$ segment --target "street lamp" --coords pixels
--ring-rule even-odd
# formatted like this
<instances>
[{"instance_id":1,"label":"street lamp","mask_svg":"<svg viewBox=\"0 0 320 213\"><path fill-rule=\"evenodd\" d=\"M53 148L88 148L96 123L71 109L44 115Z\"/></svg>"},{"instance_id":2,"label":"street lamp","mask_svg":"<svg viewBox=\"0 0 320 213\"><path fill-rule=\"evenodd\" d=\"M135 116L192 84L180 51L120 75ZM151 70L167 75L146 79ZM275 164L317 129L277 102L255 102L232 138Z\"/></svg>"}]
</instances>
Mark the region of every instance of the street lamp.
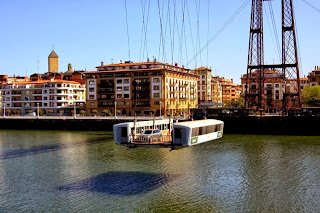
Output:
<instances>
[{"instance_id":1,"label":"street lamp","mask_svg":"<svg viewBox=\"0 0 320 213\"><path fill-rule=\"evenodd\" d=\"M37 118L39 118L39 103L37 103Z\"/></svg>"},{"instance_id":2,"label":"street lamp","mask_svg":"<svg viewBox=\"0 0 320 213\"><path fill-rule=\"evenodd\" d=\"M115 118L117 118L116 113L116 108L117 102L115 102L115 111L114 109Z\"/></svg>"},{"instance_id":3,"label":"street lamp","mask_svg":"<svg viewBox=\"0 0 320 213\"><path fill-rule=\"evenodd\" d=\"M76 118L76 103L74 103L74 118Z\"/></svg>"}]
</instances>

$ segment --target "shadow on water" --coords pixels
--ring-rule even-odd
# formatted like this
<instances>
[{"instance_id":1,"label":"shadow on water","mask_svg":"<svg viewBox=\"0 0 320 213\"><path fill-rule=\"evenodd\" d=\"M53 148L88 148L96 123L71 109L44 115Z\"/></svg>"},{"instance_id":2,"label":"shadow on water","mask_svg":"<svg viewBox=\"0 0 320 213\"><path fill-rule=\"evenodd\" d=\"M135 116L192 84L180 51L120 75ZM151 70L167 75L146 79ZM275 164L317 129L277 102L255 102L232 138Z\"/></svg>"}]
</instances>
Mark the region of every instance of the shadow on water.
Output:
<instances>
[{"instance_id":1,"label":"shadow on water","mask_svg":"<svg viewBox=\"0 0 320 213\"><path fill-rule=\"evenodd\" d=\"M74 148L82 146L91 145L102 143L112 139L112 137L107 137L103 139L91 139L84 142L78 142L71 144L63 144L47 145L43 145L26 148L20 148L6 151L2 153L0 153L0 160L10 159L20 157L44 153L61 150L63 149Z\"/></svg>"},{"instance_id":2,"label":"shadow on water","mask_svg":"<svg viewBox=\"0 0 320 213\"><path fill-rule=\"evenodd\" d=\"M69 191L85 191L103 193L114 195L124 196L144 194L155 189L172 181L178 177L173 175L163 174L158 174L138 172L108 172L94 177L63 186L59 187L58 186L58 190Z\"/></svg>"}]
</instances>

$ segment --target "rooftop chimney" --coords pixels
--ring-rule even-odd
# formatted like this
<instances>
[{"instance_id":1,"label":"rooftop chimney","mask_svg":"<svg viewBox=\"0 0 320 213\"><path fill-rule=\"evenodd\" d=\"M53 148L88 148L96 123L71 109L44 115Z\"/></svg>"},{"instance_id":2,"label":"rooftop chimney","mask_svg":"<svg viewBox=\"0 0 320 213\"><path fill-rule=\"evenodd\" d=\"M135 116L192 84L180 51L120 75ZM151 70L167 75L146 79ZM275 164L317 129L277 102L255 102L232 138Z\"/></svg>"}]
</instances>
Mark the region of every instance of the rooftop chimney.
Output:
<instances>
[{"instance_id":1,"label":"rooftop chimney","mask_svg":"<svg viewBox=\"0 0 320 213\"><path fill-rule=\"evenodd\" d=\"M101 60L101 66L105 65L104 64L103 60L102 62Z\"/></svg>"}]
</instances>

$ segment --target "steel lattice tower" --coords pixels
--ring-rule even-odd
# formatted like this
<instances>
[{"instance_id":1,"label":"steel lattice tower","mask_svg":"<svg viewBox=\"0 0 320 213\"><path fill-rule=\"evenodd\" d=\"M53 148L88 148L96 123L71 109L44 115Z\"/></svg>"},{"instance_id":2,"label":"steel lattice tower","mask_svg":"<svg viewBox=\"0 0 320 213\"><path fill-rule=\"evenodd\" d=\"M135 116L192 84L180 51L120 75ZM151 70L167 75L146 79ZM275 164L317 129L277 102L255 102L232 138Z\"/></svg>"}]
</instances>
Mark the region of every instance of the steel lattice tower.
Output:
<instances>
[{"instance_id":1,"label":"steel lattice tower","mask_svg":"<svg viewBox=\"0 0 320 213\"><path fill-rule=\"evenodd\" d=\"M285 90L283 100L283 107L286 109L297 108L301 108L302 105L301 100L301 96L300 79L298 62L297 45L296 38L294 17L292 0L282 0L282 65L283 79L285 86Z\"/></svg>"},{"instance_id":2,"label":"steel lattice tower","mask_svg":"<svg viewBox=\"0 0 320 213\"><path fill-rule=\"evenodd\" d=\"M264 69L278 69L282 70L282 75L284 87L283 100L283 109L301 108L301 95L300 80L298 62L297 46L293 10L292 0L282 0L282 64L265 65L264 62L263 37L263 1L269 1L267 0L252 0L251 22L250 29L248 60L247 72L245 90L245 106L250 109L255 107L260 110L264 110Z\"/></svg>"},{"instance_id":3,"label":"steel lattice tower","mask_svg":"<svg viewBox=\"0 0 320 213\"><path fill-rule=\"evenodd\" d=\"M263 15L262 0L253 0L252 3L251 19L250 30L249 42L248 61L246 81L245 92L245 107L250 108L256 107L259 109L264 109L264 74L263 67L264 61L263 38Z\"/></svg>"}]
</instances>

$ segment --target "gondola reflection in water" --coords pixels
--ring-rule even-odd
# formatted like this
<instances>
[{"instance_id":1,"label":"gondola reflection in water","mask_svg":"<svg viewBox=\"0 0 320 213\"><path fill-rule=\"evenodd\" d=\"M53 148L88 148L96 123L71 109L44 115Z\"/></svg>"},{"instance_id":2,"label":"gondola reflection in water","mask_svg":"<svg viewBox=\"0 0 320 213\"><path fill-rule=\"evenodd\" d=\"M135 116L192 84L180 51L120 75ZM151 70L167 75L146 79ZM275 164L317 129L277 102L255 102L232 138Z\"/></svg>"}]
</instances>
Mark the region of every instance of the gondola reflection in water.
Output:
<instances>
[{"instance_id":1,"label":"gondola reflection in water","mask_svg":"<svg viewBox=\"0 0 320 213\"><path fill-rule=\"evenodd\" d=\"M155 120L123 123L114 125L113 128L114 140L116 144L123 145L130 148L143 147L177 148L182 147L187 147L221 138L223 135L224 122L219 120L211 119L173 123L173 119L165 119L161 120Z\"/></svg>"}]
</instances>

